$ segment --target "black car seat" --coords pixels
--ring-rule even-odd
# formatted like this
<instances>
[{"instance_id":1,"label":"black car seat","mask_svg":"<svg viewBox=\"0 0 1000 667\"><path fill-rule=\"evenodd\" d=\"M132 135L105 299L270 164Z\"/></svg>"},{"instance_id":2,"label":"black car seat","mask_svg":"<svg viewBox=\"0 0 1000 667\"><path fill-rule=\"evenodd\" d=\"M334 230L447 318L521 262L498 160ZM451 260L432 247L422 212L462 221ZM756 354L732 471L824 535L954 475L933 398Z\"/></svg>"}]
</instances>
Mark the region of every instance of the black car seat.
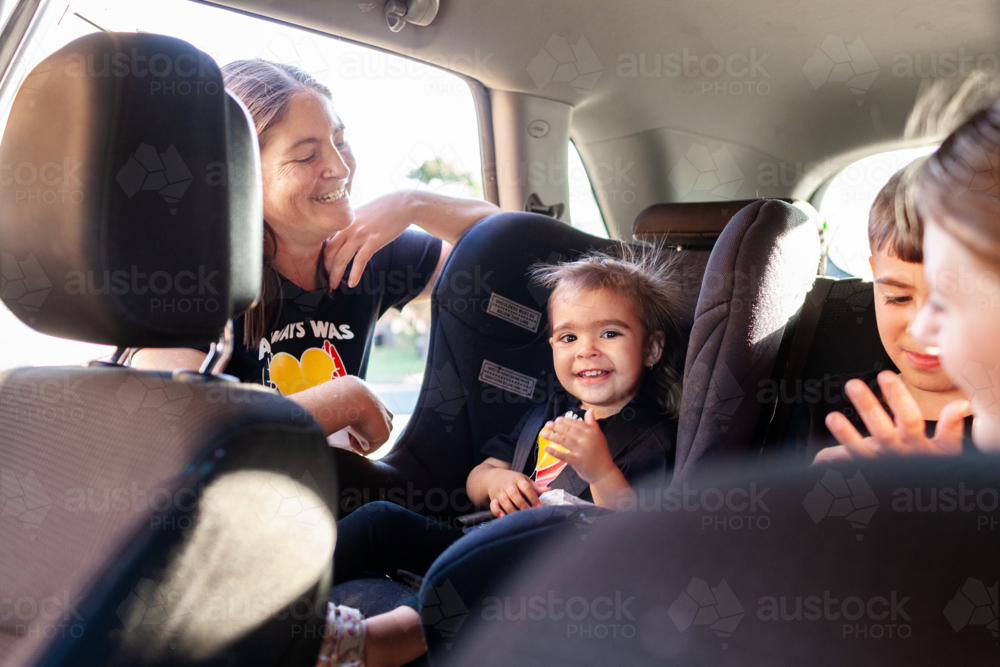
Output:
<instances>
[{"instance_id":1,"label":"black car seat","mask_svg":"<svg viewBox=\"0 0 1000 667\"><path fill-rule=\"evenodd\" d=\"M219 68L208 56L181 40L148 34L98 33L76 40L44 60L34 71L41 83L16 95L0 149L0 163L13 166L14 178L0 186L0 243L3 301L23 322L43 333L119 347L112 360L83 367L18 368L0 374L0 665L314 665L329 591L335 533L336 477L321 430L310 415L280 396L211 375L224 364L232 333L227 321L254 301L260 286L262 229L260 168L253 123L244 107L223 89ZM201 373L139 372L118 364L128 348L193 346L218 342Z\"/></svg>"},{"instance_id":2,"label":"black car seat","mask_svg":"<svg viewBox=\"0 0 1000 667\"><path fill-rule=\"evenodd\" d=\"M768 388L774 411L763 414L758 439L752 444L762 458L790 457L801 462L810 462L821 448L834 444L823 423L826 415L833 409L853 410L844 392L846 381L852 378L871 378L881 370L897 370L882 346L877 327L873 283L859 278L838 279L819 277L805 301L788 350L783 373L772 380Z\"/></svg>"},{"instance_id":3,"label":"black car seat","mask_svg":"<svg viewBox=\"0 0 1000 667\"><path fill-rule=\"evenodd\" d=\"M337 465L341 478L341 510L346 513L371 500L386 499L426 515L446 519L474 511L464 492L466 476L483 459L478 450L493 435L510 432L522 415L537 402L545 401L556 380L548 338L547 291L530 284L526 272L536 262L569 260L587 250L605 248L614 243L584 233L549 217L528 213L500 213L482 221L468 231L454 247L432 293L432 321L426 371L415 411L393 451L378 462L338 451ZM693 305L701 281L707 250L683 251L682 276ZM682 314L686 325L690 325L693 312Z\"/></svg>"},{"instance_id":4,"label":"black car seat","mask_svg":"<svg viewBox=\"0 0 1000 667\"><path fill-rule=\"evenodd\" d=\"M715 244L705 270L686 359L674 478L675 482L683 482L699 468L729 457L745 458L750 452L761 415L767 413L768 400L760 395L775 372L781 372L800 309L815 280L821 257L818 213L806 203L790 204L781 200L755 201L736 213Z\"/></svg>"},{"instance_id":5,"label":"black car seat","mask_svg":"<svg viewBox=\"0 0 1000 667\"><path fill-rule=\"evenodd\" d=\"M685 489L640 489L637 509L566 533L557 544L532 555L510 583L482 598L439 596L432 620L444 619L456 633L450 646L438 646L433 665L648 665L899 666L949 664L978 665L997 664L997 583L1000 542L996 539L999 457L975 456L901 459L803 470L800 466L707 473Z\"/></svg>"}]
</instances>

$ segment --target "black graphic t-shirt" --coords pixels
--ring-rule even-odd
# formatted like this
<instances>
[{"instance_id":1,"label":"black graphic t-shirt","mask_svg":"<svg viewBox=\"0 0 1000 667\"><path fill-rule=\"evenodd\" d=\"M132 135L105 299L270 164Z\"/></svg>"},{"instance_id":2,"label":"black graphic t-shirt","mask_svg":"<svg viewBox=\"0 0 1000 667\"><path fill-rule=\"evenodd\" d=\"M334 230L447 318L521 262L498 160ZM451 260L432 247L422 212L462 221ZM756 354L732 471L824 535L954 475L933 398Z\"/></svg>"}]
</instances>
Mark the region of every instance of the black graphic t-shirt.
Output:
<instances>
[{"instance_id":1,"label":"black graphic t-shirt","mask_svg":"<svg viewBox=\"0 0 1000 667\"><path fill-rule=\"evenodd\" d=\"M366 267L361 280L354 289L347 286L350 264L340 285L331 295L322 290L305 291L281 275L280 305L275 318L257 348L249 349L243 343L244 315L234 319L235 350L225 372L245 382L261 383L288 395L320 384L334 377L349 375L365 377L376 320L391 308L400 308L420 294L432 276L440 255L441 240L425 233L407 229L400 237L377 252Z\"/></svg>"}]
</instances>

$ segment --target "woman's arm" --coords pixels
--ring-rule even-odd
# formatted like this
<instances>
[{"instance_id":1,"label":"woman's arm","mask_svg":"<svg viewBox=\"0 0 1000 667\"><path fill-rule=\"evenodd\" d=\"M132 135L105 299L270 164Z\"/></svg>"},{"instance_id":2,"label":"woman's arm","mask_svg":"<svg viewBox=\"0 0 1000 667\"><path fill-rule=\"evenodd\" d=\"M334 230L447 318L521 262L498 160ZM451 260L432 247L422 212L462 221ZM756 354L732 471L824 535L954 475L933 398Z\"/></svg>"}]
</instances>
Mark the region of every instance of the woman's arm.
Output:
<instances>
[{"instance_id":1,"label":"woman's arm","mask_svg":"<svg viewBox=\"0 0 1000 667\"><path fill-rule=\"evenodd\" d=\"M192 370L197 371L201 366L206 356L205 352L188 348L142 348L133 355L131 365L134 369L143 370L159 370L163 371L186 370Z\"/></svg>"},{"instance_id":2,"label":"woman's arm","mask_svg":"<svg viewBox=\"0 0 1000 667\"><path fill-rule=\"evenodd\" d=\"M387 194L357 209L354 222L347 228L332 236L326 246L324 262L332 285L339 285L348 263L356 257L348 282L351 287L356 286L368 262L377 251L397 238L413 223L448 244L454 244L470 227L483 218L501 211L498 207L486 201L449 197L427 192L410 190ZM438 272L448 254L443 248L438 264Z\"/></svg>"},{"instance_id":3,"label":"woman's arm","mask_svg":"<svg viewBox=\"0 0 1000 667\"><path fill-rule=\"evenodd\" d=\"M370 387L362 380L353 376L335 378L314 387L292 394L288 398L307 409L321 426L326 436L350 426L370 443L370 449L363 453L370 454L387 441L391 431L393 415Z\"/></svg>"},{"instance_id":4,"label":"woman's arm","mask_svg":"<svg viewBox=\"0 0 1000 667\"><path fill-rule=\"evenodd\" d=\"M357 377L349 376L332 379L322 384L291 395L289 399L307 409L321 426L325 436L350 426L369 442L370 448L366 453L371 453L387 441L391 432L392 414L369 386ZM143 348L134 354L131 367L141 370L198 370L206 355L203 351L186 348L158 349L153 348Z\"/></svg>"}]
</instances>

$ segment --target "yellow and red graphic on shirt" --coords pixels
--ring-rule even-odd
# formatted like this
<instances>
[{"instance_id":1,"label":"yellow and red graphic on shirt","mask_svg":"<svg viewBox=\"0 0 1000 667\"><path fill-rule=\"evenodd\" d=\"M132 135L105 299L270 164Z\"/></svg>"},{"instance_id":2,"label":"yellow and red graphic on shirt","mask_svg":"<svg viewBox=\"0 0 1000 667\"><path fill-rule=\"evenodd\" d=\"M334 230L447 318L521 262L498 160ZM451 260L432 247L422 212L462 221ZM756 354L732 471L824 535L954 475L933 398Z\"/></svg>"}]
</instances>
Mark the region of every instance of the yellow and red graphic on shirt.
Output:
<instances>
[{"instance_id":1,"label":"yellow and red graphic on shirt","mask_svg":"<svg viewBox=\"0 0 1000 667\"><path fill-rule=\"evenodd\" d=\"M283 395L287 396L321 384L333 378L347 376L342 359L334 346L327 339L321 348L310 348L304 351L300 359L296 359L293 355L283 352L276 353L271 360L268 373L271 381Z\"/></svg>"},{"instance_id":2,"label":"yellow and red graphic on shirt","mask_svg":"<svg viewBox=\"0 0 1000 667\"><path fill-rule=\"evenodd\" d=\"M548 447L566 452L565 448L555 444L544 438L539 434L537 439L538 447L538 457L534 476L535 482L542 486L548 486L560 474L567 464L567 463L556 458L545 449Z\"/></svg>"}]
</instances>

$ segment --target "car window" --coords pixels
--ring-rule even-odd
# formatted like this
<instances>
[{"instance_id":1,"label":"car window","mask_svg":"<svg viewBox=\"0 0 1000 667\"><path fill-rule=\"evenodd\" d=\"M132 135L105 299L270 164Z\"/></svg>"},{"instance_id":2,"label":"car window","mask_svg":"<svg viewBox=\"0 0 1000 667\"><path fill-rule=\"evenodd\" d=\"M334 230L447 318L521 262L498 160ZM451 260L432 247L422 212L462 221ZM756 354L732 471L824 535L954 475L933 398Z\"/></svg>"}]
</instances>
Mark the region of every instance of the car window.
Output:
<instances>
[{"instance_id":1,"label":"car window","mask_svg":"<svg viewBox=\"0 0 1000 667\"><path fill-rule=\"evenodd\" d=\"M483 198L482 169L476 108L467 82L444 70L277 23L184 0L164 0L154 3L138 3L133 0L83 0L66 4L64 11L47 13L54 18L23 51L12 74L23 79L38 62L73 39L99 30L156 32L184 39L209 54L221 65L237 59L259 58L296 65L319 79L332 90L337 111L346 124L348 137L359 164L351 195L356 208L396 189L422 189L460 197ZM375 347L370 358L368 378L396 417L397 434L413 410L423 374L429 324L429 305L419 304L386 314L378 323ZM0 351L0 369L17 366L78 363L109 354L113 348L67 341L34 332L0 305L0 336L6 343ZM24 273L15 261L3 257L4 284ZM444 60L434 63L447 68Z\"/></svg>"},{"instance_id":2,"label":"car window","mask_svg":"<svg viewBox=\"0 0 1000 667\"><path fill-rule=\"evenodd\" d=\"M837 277L853 276L873 280L869 259L871 254L868 241L868 220L869 210L876 196L892 175L915 160L933 152L937 146L931 146L887 152L868 157L853 163L842 170L829 181L818 204L818 209L827 225L824 239L827 246L827 274Z\"/></svg>"},{"instance_id":3,"label":"car window","mask_svg":"<svg viewBox=\"0 0 1000 667\"><path fill-rule=\"evenodd\" d=\"M568 150L568 167L569 177L568 181L570 202L569 210L572 226L592 235L602 238L609 238L608 230L595 195L587 170L574 143L570 140Z\"/></svg>"}]
</instances>

